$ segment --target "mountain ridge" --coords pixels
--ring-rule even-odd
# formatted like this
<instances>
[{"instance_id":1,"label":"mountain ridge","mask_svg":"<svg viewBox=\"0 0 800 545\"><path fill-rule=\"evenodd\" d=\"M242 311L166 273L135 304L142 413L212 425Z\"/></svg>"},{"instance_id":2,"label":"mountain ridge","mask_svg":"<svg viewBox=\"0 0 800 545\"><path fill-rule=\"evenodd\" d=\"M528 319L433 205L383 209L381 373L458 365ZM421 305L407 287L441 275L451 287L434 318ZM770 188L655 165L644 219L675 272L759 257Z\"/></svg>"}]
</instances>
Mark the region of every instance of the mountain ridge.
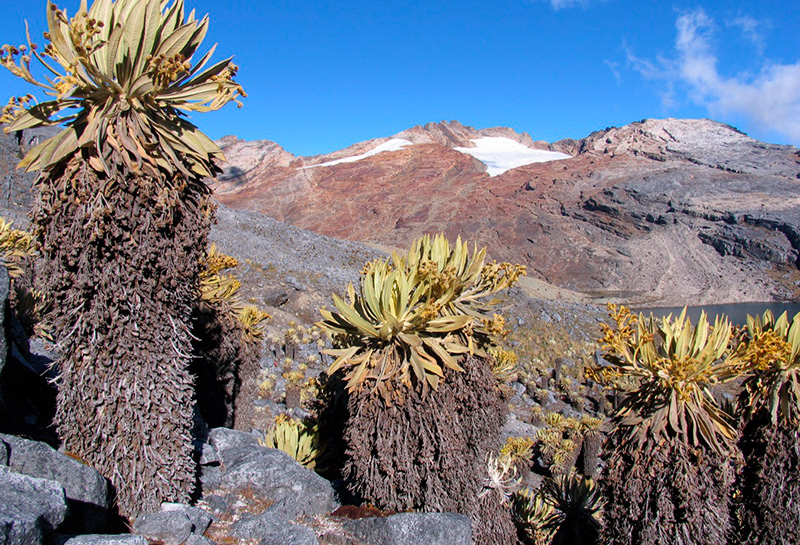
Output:
<instances>
[{"instance_id":1,"label":"mountain ridge","mask_svg":"<svg viewBox=\"0 0 800 545\"><path fill-rule=\"evenodd\" d=\"M230 138L219 141L230 162L213 187L219 200L232 207L252 210L328 236L403 247L422 232L442 231L487 245L495 258L526 263L534 276L559 286L602 298L617 297L631 303L654 304L759 301L797 297L800 211L800 157L796 148L759 142L727 125L708 120L644 120L595 132L582 139L546 143L507 128L475 129L454 121L417 125L389 137L367 140L330 154L307 158L293 156L274 143L258 145ZM528 149L569 154L569 159L528 164L490 176L485 163L457 148L469 148L486 138L507 139ZM408 141L408 145L348 162L336 162L365 154L393 139Z\"/></svg>"}]
</instances>

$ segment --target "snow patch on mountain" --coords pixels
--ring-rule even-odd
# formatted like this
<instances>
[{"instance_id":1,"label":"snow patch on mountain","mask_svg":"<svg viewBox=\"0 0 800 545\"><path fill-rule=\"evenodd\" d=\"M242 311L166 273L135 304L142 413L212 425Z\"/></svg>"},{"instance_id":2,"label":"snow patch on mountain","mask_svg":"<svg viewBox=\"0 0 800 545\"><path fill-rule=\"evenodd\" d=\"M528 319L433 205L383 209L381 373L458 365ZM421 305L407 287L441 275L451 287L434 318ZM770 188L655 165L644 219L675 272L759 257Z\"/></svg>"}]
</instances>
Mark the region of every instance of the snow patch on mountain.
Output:
<instances>
[{"instance_id":1,"label":"snow patch on mountain","mask_svg":"<svg viewBox=\"0 0 800 545\"><path fill-rule=\"evenodd\" d=\"M361 160L384 152L397 151L413 143L409 140L397 138L392 138L369 151L359 155L351 156L309 166L301 167L301 169L307 169L319 167L333 166L339 164L356 162Z\"/></svg>"},{"instance_id":2,"label":"snow patch on mountain","mask_svg":"<svg viewBox=\"0 0 800 545\"><path fill-rule=\"evenodd\" d=\"M571 158L571 156L562 153L543 150L532 149L516 141L503 137L484 137L470 140L474 147L453 147L454 150L473 156L487 166L487 173L491 176L496 176L514 168L530 164Z\"/></svg>"}]
</instances>

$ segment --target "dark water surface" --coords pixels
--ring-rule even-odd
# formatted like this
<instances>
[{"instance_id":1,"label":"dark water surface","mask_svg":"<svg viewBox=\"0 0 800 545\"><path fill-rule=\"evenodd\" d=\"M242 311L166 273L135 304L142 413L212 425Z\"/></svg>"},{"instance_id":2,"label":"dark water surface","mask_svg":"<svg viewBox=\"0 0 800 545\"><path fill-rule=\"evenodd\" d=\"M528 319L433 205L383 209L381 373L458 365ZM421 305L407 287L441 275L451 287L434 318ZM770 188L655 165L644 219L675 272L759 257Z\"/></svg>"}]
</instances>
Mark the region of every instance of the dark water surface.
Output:
<instances>
[{"instance_id":1,"label":"dark water surface","mask_svg":"<svg viewBox=\"0 0 800 545\"><path fill-rule=\"evenodd\" d=\"M767 302L763 303L748 303L713 305L698 307L688 307L688 314L695 325L703 309L709 315L709 321L713 323L715 315L726 314L733 325L744 325L748 314L753 316L762 314L768 308L777 317L787 310L790 321L800 310L800 303L786 303ZM657 317L662 317L671 313L676 316L682 311L682 306L672 308L655 308L631 309L636 312L640 312L647 316L651 313Z\"/></svg>"}]
</instances>

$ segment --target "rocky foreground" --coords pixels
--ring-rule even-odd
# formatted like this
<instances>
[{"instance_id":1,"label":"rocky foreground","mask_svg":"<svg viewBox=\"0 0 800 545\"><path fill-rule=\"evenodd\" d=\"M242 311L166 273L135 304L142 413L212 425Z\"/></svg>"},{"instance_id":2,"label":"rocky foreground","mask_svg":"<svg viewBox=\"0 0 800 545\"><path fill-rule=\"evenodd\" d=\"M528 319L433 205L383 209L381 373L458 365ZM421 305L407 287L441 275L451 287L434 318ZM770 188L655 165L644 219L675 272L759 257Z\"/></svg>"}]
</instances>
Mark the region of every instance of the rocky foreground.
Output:
<instances>
[{"instance_id":1,"label":"rocky foreground","mask_svg":"<svg viewBox=\"0 0 800 545\"><path fill-rule=\"evenodd\" d=\"M598 131L582 139L540 143L506 128L476 130L454 122L418 126L388 138L371 140L325 156L296 157L270 141L246 142L229 136L219 141L230 162L214 187L220 201L234 208L257 211L299 227L339 238L403 247L421 233L443 231L453 238L459 234L488 247L494 258L527 264L532 277L598 299L613 299L649 306L668 306L796 299L800 293L800 152L794 147L762 143L726 125L707 120L648 120ZM531 164L490 176L491 167L464 151L486 137L505 139L532 149L567 154L572 158ZM409 142L401 148L368 155L374 150L397 141Z\"/></svg>"},{"instance_id":2,"label":"rocky foreground","mask_svg":"<svg viewBox=\"0 0 800 545\"><path fill-rule=\"evenodd\" d=\"M201 470L202 498L195 506L163 502L160 511L144 514L133 521L130 533L106 533L112 525L111 501L105 480L94 470L42 443L0 433L0 543L11 545L32 545L42 543L57 543L69 545L143 545L159 543L165 545L210 545L214 543L249 543L263 545L465 545L471 543L470 520L466 515L407 513L388 516L355 518L340 509L335 489L330 482L303 467L281 451L262 447L252 434L220 428L211 430L207 443L197 444Z\"/></svg>"}]
</instances>

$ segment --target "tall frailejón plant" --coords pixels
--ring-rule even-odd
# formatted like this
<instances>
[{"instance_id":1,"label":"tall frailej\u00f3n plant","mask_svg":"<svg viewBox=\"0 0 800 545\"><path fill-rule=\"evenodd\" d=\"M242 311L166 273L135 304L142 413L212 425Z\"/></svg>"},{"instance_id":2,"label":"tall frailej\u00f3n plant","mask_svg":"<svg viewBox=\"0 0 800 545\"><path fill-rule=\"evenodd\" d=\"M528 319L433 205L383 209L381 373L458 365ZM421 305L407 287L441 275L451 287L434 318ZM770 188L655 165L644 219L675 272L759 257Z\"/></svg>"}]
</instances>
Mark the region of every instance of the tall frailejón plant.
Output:
<instances>
[{"instance_id":1,"label":"tall frailej\u00f3n plant","mask_svg":"<svg viewBox=\"0 0 800 545\"><path fill-rule=\"evenodd\" d=\"M738 405L743 418L742 435L740 446L746 463L742 472L740 518L740 542L746 544L775 545L800 542L800 411L800 313L790 321L786 312L776 319L768 310L762 316L748 317L745 338L738 351L747 363L748 371Z\"/></svg>"},{"instance_id":2,"label":"tall frailej\u00f3n plant","mask_svg":"<svg viewBox=\"0 0 800 545\"><path fill-rule=\"evenodd\" d=\"M200 276L200 289L193 313L193 328L195 356L190 366L196 380L197 408L208 427L225 426L247 431L252 429L252 409L255 396L261 344L264 334L262 322L270 318L269 314L251 305L245 304L237 293L242 284L231 274L223 274L222 271L238 266L238 260L219 251L216 245L212 243L203 261Z\"/></svg>"},{"instance_id":3,"label":"tall frailej\u00f3n plant","mask_svg":"<svg viewBox=\"0 0 800 545\"><path fill-rule=\"evenodd\" d=\"M609 366L594 370L595 377L625 394L613 421L615 427L605 445L607 462L602 481L606 504L602 542L612 544L663 545L676 543L705 545L726 544L730 536L729 495L735 473L734 460L736 431L729 418L718 406L711 392L711 387L740 376L739 360L728 352L732 329L726 319L717 318L711 327L704 313L694 328L684 312L676 318L669 316L659 320L631 314L627 308L610 306L614 326L604 326L603 351Z\"/></svg>"},{"instance_id":4,"label":"tall frailej\u00f3n plant","mask_svg":"<svg viewBox=\"0 0 800 545\"><path fill-rule=\"evenodd\" d=\"M343 430L345 462L342 472L352 492L385 510L455 511L476 516L477 534L481 536L481 514L474 513L484 487L492 484L486 468L490 453L500 448L499 432L506 408L486 352L496 336L504 334L503 318L494 312L498 293L514 284L525 268L504 263L486 262L485 249L472 251L460 239L452 246L442 235L415 240L408 254L369 262L361 273L359 293L351 284L346 301L334 295L335 310L321 310L324 320L319 325L332 334L336 348L327 352L335 358L328 371L332 384L341 384L345 407ZM509 508L505 509L510 538L515 538ZM505 537L484 535L484 543L504 542Z\"/></svg>"},{"instance_id":5,"label":"tall frailej\u00f3n plant","mask_svg":"<svg viewBox=\"0 0 800 545\"><path fill-rule=\"evenodd\" d=\"M32 221L42 254L41 281L52 302L51 322L62 352L56 420L64 449L99 469L115 485L119 510L128 517L156 507L161 500L186 501L193 484L191 433L193 386L188 367L192 345L187 323L198 286L198 273L213 212L204 178L219 171L213 160L223 157L217 146L186 119L183 112L216 110L244 93L232 79L237 69L229 59L207 66L212 50L198 58L194 55L206 35L208 20L185 14L183 0L95 0L89 9L84 0L73 17L48 2L46 45L42 50L28 40L27 46L1 48L0 63L16 75L44 90L49 100L37 104L30 95L12 100L3 112L7 132L44 125L66 125L61 132L32 149L19 165L29 171L39 171ZM34 58L44 67L47 77L38 80L30 70Z\"/></svg>"}]
</instances>

